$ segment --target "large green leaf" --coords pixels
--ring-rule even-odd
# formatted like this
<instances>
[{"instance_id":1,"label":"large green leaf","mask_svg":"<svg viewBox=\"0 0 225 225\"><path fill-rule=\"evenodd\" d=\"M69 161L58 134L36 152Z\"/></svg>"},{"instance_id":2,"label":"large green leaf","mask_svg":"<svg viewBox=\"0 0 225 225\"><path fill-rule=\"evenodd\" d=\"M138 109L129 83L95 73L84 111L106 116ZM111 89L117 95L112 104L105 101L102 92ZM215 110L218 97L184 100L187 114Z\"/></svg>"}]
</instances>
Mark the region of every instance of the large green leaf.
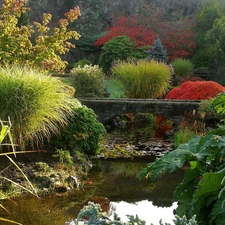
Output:
<instances>
[{"instance_id":1,"label":"large green leaf","mask_svg":"<svg viewBox=\"0 0 225 225\"><path fill-rule=\"evenodd\" d=\"M198 198L204 196L208 196L210 194L217 192L219 193L219 191L221 188L222 187L221 182L224 177L224 174L220 173L208 172L209 173L205 173L203 177L199 183L199 186L194 195L194 198Z\"/></svg>"},{"instance_id":2,"label":"large green leaf","mask_svg":"<svg viewBox=\"0 0 225 225\"><path fill-rule=\"evenodd\" d=\"M187 212L191 212L193 209L192 198L192 194L190 190L183 190L180 195L179 198L178 206L176 210L176 214L178 214L180 216L187 214Z\"/></svg>"},{"instance_id":3,"label":"large green leaf","mask_svg":"<svg viewBox=\"0 0 225 225\"><path fill-rule=\"evenodd\" d=\"M180 158L176 157L178 158L161 159L156 163L153 165L152 170L151 178L154 180L155 179L164 171L167 171L169 173L173 172L177 169L182 167L184 165L185 161L183 158Z\"/></svg>"},{"instance_id":4,"label":"large green leaf","mask_svg":"<svg viewBox=\"0 0 225 225\"><path fill-rule=\"evenodd\" d=\"M225 225L225 207L223 207L223 204L222 204L225 199L225 192L221 197L221 198L217 200L213 206L211 213L211 224L221 225Z\"/></svg>"},{"instance_id":5,"label":"large green leaf","mask_svg":"<svg viewBox=\"0 0 225 225\"><path fill-rule=\"evenodd\" d=\"M225 110L225 92L221 92L223 93L218 94L216 98L212 101L211 106L210 110L211 109L215 109L217 112L217 113L221 115L222 114L224 114Z\"/></svg>"},{"instance_id":6,"label":"large green leaf","mask_svg":"<svg viewBox=\"0 0 225 225\"><path fill-rule=\"evenodd\" d=\"M219 135L222 136L220 135L225 135L225 125L219 125L217 129L211 131L207 134Z\"/></svg>"},{"instance_id":7,"label":"large green leaf","mask_svg":"<svg viewBox=\"0 0 225 225\"><path fill-rule=\"evenodd\" d=\"M183 181L184 184L186 184L194 180L200 176L201 176L201 170L200 172L197 168L191 169L191 168L187 170L186 170Z\"/></svg>"},{"instance_id":8,"label":"large green leaf","mask_svg":"<svg viewBox=\"0 0 225 225\"><path fill-rule=\"evenodd\" d=\"M150 164L149 164L147 168L143 169L140 175L142 178L147 177L150 173L153 180L157 178L162 172L166 171L170 173L174 172L177 169L182 167L185 163L186 162L190 161L190 162L202 160L206 158L210 153L209 148L207 148L213 140L213 137L209 138L204 138L197 136L193 138L188 142L189 143L179 145L176 149L171 152L167 153L160 158L158 159L154 162Z\"/></svg>"}]
</instances>

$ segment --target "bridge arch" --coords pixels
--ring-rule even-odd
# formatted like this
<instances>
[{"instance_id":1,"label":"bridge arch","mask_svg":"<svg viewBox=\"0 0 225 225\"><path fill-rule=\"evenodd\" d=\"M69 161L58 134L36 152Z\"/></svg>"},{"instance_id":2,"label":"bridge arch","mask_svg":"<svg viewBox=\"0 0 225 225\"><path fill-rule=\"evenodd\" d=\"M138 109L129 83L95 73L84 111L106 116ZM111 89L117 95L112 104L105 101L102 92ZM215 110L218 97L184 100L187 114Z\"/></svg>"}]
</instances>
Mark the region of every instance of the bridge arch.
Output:
<instances>
[{"instance_id":1,"label":"bridge arch","mask_svg":"<svg viewBox=\"0 0 225 225\"><path fill-rule=\"evenodd\" d=\"M132 99L120 98L116 99L104 98L79 98L78 100L84 105L92 109L98 117L98 120L103 123L118 115L129 113L150 113L156 115L162 116L176 123L180 123L179 122L184 113L189 111L196 110L197 112L200 102L201 101L185 100L175 100L153 99Z\"/></svg>"}]
</instances>

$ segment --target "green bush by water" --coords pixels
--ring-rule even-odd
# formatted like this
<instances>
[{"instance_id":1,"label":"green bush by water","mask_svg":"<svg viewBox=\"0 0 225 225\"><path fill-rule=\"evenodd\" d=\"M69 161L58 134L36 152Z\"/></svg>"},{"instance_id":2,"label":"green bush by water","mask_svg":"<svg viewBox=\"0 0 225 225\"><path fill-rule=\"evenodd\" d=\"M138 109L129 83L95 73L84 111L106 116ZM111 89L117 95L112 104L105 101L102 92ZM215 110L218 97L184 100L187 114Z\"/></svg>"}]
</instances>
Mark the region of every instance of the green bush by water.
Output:
<instances>
[{"instance_id":1,"label":"green bush by water","mask_svg":"<svg viewBox=\"0 0 225 225\"><path fill-rule=\"evenodd\" d=\"M70 73L71 80L71 84L76 90L76 97L103 97L104 93L104 72L103 74L101 67L100 69L98 65L87 65L87 64L82 67L78 66L78 67L72 69Z\"/></svg>"},{"instance_id":2,"label":"green bush by water","mask_svg":"<svg viewBox=\"0 0 225 225\"><path fill-rule=\"evenodd\" d=\"M129 62L121 61L117 61L112 69L113 72L120 81L121 81L125 88L126 92L126 96L130 98L153 98L151 99L159 98L166 94L170 85L171 73L170 67L164 63L158 62L153 60L149 61L143 60L139 60L136 62L132 60L127 61Z\"/></svg>"},{"instance_id":3,"label":"green bush by water","mask_svg":"<svg viewBox=\"0 0 225 225\"><path fill-rule=\"evenodd\" d=\"M102 137L106 132L104 127L97 119L97 117L93 110L84 106L77 107L77 105L72 107L73 111L73 115L69 121L69 126L61 130L61 135L56 137L52 138L50 144L59 149L66 149L72 152L77 150L85 154L90 155L94 155L98 152L99 143Z\"/></svg>"},{"instance_id":4,"label":"green bush by water","mask_svg":"<svg viewBox=\"0 0 225 225\"><path fill-rule=\"evenodd\" d=\"M53 133L58 133L61 126L65 126L67 124L68 118L71 114L71 109L70 107L72 99L73 90L71 87L67 86L60 81L48 75L43 71L24 66L12 66L8 67L0 67L0 118L7 120L9 116L13 124L13 128L11 131L13 138L13 142L19 145L21 149L24 149L29 142L33 146L41 145L44 138L50 138Z\"/></svg>"}]
</instances>

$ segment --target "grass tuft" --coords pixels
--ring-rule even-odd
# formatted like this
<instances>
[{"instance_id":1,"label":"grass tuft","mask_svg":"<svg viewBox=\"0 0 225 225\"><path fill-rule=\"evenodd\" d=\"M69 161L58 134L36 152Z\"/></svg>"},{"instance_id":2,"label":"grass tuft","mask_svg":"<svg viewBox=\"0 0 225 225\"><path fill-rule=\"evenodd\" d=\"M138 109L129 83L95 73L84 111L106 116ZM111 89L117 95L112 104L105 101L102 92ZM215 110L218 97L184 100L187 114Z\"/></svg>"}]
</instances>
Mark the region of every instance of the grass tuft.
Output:
<instances>
[{"instance_id":1,"label":"grass tuft","mask_svg":"<svg viewBox=\"0 0 225 225\"><path fill-rule=\"evenodd\" d=\"M32 147L37 146L42 143L44 138L50 138L52 133L58 133L61 126L66 125L69 117L71 115L71 111L72 91L64 84L59 80L50 76L43 71L24 66L15 66L11 67L0 67L0 118L5 121L9 116L13 125L11 132L13 138L13 142L20 145L21 149L25 148L26 144L31 143Z\"/></svg>"}]
</instances>

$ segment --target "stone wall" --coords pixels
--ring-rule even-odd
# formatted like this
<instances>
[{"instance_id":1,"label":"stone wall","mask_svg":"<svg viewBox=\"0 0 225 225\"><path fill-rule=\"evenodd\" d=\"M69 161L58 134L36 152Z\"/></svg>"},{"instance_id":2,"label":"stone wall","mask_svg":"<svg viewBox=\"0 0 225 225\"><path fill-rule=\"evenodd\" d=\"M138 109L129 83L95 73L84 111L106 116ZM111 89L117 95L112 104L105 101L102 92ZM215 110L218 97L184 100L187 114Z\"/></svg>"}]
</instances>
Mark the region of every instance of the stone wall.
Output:
<instances>
[{"instance_id":1,"label":"stone wall","mask_svg":"<svg viewBox=\"0 0 225 225\"><path fill-rule=\"evenodd\" d=\"M98 116L98 120L103 123L107 121L116 116L127 113L150 113L156 115L162 116L178 124L183 115L187 112L192 112L192 110L198 111L200 101L188 100L174 100L152 99L128 99L122 98L118 99L100 98L79 98L80 102L93 110Z\"/></svg>"}]
</instances>

